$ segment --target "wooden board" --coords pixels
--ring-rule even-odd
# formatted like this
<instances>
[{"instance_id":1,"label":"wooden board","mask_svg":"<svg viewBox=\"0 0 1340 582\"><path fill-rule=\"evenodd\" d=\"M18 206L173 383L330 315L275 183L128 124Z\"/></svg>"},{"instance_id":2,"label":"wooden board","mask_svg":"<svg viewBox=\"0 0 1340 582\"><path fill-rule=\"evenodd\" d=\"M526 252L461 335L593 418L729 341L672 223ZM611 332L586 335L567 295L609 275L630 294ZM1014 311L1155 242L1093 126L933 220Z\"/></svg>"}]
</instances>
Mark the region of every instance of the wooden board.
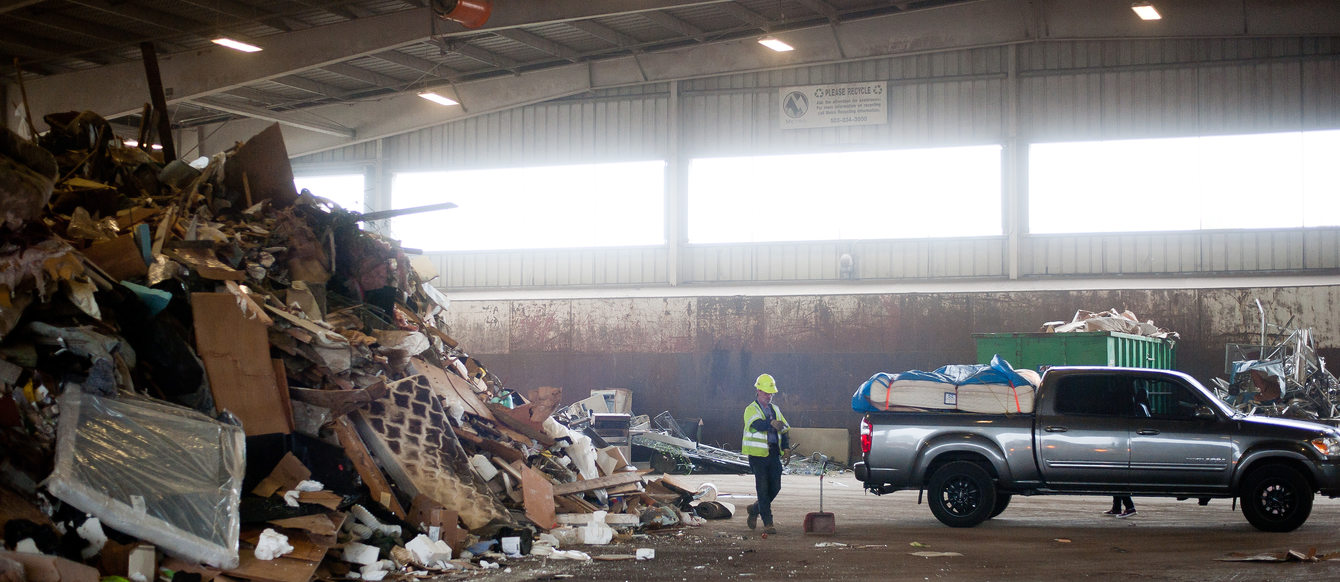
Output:
<instances>
[{"instance_id":1,"label":"wooden board","mask_svg":"<svg viewBox=\"0 0 1340 582\"><path fill-rule=\"evenodd\" d=\"M553 490L553 484L545 474L528 467L523 467L521 481L525 514L530 521L539 527L547 530L552 529L556 526L555 504Z\"/></svg>"},{"instance_id":2,"label":"wooden board","mask_svg":"<svg viewBox=\"0 0 1340 582\"><path fill-rule=\"evenodd\" d=\"M82 252L88 258L111 277L117 280L125 280L134 279L145 276L148 271L139 249L134 240L133 234L126 234L111 240L94 243Z\"/></svg>"},{"instance_id":3,"label":"wooden board","mask_svg":"<svg viewBox=\"0 0 1340 582\"><path fill-rule=\"evenodd\" d=\"M242 421L245 434L249 436L276 433L292 433L293 419L285 413L285 394L281 393L271 364L266 326L257 320L247 318L238 307L233 295L226 293L191 293L191 304L195 327L197 351L205 366L216 408L229 410Z\"/></svg>"},{"instance_id":4,"label":"wooden board","mask_svg":"<svg viewBox=\"0 0 1340 582\"><path fill-rule=\"evenodd\" d=\"M390 485L372 457L349 419L344 415L334 421L335 432L346 454L353 463L360 477L368 488L372 498L402 519L406 519L406 513L396 498Z\"/></svg>"},{"instance_id":5,"label":"wooden board","mask_svg":"<svg viewBox=\"0 0 1340 582\"><path fill-rule=\"evenodd\" d=\"M631 483L641 482L643 478L640 473L628 472L595 479L566 483L554 484L554 495L564 495L589 491Z\"/></svg>"}]
</instances>

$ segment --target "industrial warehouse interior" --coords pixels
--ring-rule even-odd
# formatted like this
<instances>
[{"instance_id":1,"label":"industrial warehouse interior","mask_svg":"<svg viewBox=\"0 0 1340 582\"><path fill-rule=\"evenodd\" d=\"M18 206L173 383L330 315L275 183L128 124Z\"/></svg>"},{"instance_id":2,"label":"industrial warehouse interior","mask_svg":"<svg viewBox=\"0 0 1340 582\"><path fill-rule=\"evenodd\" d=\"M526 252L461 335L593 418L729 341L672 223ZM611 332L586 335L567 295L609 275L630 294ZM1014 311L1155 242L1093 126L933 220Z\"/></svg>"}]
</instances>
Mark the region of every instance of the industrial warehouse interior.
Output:
<instances>
[{"instance_id":1,"label":"industrial warehouse interior","mask_svg":"<svg viewBox=\"0 0 1340 582\"><path fill-rule=\"evenodd\" d=\"M0 0L0 582L290 582L364 580L1029 580L1082 577L1170 580L1322 580L1340 577L1340 134L1340 3L1324 0Z\"/></svg>"}]
</instances>

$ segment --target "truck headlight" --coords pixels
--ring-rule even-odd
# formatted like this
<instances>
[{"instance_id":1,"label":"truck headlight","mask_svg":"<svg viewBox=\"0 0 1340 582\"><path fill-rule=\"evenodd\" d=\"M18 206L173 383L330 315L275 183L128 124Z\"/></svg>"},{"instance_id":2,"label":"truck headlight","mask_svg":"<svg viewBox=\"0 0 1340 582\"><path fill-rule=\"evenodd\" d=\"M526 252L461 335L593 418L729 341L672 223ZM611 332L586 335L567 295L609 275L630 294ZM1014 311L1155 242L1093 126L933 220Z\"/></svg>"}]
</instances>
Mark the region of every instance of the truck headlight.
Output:
<instances>
[{"instance_id":1,"label":"truck headlight","mask_svg":"<svg viewBox=\"0 0 1340 582\"><path fill-rule=\"evenodd\" d=\"M1325 456L1340 456L1340 437L1332 436L1313 438L1309 444L1320 453Z\"/></svg>"}]
</instances>

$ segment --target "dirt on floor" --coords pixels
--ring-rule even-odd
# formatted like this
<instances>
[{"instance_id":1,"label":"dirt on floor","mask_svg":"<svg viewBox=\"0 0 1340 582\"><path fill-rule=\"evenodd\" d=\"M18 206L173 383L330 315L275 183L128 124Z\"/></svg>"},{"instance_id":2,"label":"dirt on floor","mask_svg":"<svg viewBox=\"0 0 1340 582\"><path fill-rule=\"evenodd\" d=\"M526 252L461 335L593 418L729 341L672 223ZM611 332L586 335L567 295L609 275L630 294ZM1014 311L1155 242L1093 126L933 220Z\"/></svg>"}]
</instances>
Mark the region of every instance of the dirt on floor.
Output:
<instances>
[{"instance_id":1,"label":"dirt on floor","mask_svg":"<svg viewBox=\"0 0 1340 582\"><path fill-rule=\"evenodd\" d=\"M1206 506L1165 498L1135 498L1138 515L1123 519L1101 515L1110 507L1111 497L1071 496L1015 497L1004 514L973 528L952 529L939 523L914 491L882 496L869 495L849 472L824 478L824 510L834 514L836 534L819 536L802 532L805 514L819 511L819 476L784 475L781 496L773 503L779 533L766 537L747 528L742 509L736 518L637 536L630 541L601 546L571 546L598 559L586 563L531 557L504 561L499 569L476 575L470 579L497 581L566 580L696 581L701 580L1035 580L1108 579L1189 581L1230 580L1237 581L1340 580L1340 559L1314 562L1235 562L1219 560L1235 553L1250 555L1291 550L1340 555L1340 501L1318 498L1310 520L1298 530L1285 534L1260 532L1249 525L1230 500L1213 500ZM675 477L686 484L714 483L727 501L742 507L753 501L753 477L748 475L697 475ZM639 547L655 549L655 559L603 561L599 557L633 555ZM918 552L945 553L919 557Z\"/></svg>"}]
</instances>

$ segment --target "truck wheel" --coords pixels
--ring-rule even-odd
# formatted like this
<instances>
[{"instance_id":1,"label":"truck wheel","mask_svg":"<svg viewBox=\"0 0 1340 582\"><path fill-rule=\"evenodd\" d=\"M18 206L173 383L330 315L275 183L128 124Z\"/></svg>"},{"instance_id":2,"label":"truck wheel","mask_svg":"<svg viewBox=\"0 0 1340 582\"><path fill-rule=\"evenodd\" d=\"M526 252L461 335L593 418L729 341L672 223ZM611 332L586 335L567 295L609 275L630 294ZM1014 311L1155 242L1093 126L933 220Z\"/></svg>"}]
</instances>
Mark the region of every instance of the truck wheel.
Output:
<instances>
[{"instance_id":1,"label":"truck wheel","mask_svg":"<svg viewBox=\"0 0 1340 582\"><path fill-rule=\"evenodd\" d=\"M1007 507L1012 499L1012 495L1007 493L997 493L996 498L995 505L988 519L993 518L1001 514Z\"/></svg>"},{"instance_id":2,"label":"truck wheel","mask_svg":"<svg viewBox=\"0 0 1340 582\"><path fill-rule=\"evenodd\" d=\"M949 527L973 527L991 517L996 501L995 485L990 475L980 466L970 461L955 461L942 466L932 474L928 484L930 508L937 519Z\"/></svg>"},{"instance_id":3,"label":"truck wheel","mask_svg":"<svg viewBox=\"0 0 1340 582\"><path fill-rule=\"evenodd\" d=\"M1308 519L1313 504L1314 494L1306 478L1293 468L1283 465L1269 465L1254 470L1243 479L1241 492L1242 511L1247 520L1259 530L1271 532L1290 532L1301 526Z\"/></svg>"}]
</instances>

